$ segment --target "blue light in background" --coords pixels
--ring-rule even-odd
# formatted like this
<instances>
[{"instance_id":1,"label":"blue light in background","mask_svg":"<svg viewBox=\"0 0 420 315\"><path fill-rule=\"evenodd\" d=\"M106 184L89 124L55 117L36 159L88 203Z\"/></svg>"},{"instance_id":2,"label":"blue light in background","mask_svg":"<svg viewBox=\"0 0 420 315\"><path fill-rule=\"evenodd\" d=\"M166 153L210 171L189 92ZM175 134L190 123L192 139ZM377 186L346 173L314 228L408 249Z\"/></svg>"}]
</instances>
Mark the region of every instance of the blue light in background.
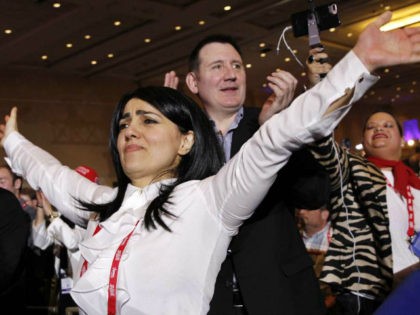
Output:
<instances>
[{"instance_id":1,"label":"blue light in background","mask_svg":"<svg viewBox=\"0 0 420 315\"><path fill-rule=\"evenodd\" d=\"M405 141L414 140L420 140L420 132L419 128L418 119L410 119L412 120L407 120L403 122L403 126L404 134L403 136Z\"/></svg>"}]
</instances>

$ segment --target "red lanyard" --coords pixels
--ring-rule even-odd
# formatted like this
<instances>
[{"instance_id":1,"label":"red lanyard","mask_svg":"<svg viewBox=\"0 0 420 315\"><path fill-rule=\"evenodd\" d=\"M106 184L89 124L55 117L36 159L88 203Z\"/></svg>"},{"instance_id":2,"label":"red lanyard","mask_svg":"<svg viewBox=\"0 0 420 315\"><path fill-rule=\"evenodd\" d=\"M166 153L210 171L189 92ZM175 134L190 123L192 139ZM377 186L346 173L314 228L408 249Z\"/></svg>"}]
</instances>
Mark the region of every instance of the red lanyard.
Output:
<instances>
[{"instance_id":1,"label":"red lanyard","mask_svg":"<svg viewBox=\"0 0 420 315\"><path fill-rule=\"evenodd\" d=\"M414 198L411 192L410 186L407 186L407 201L408 221L408 227L407 234L410 240L413 238L416 233L414 228L415 224L414 219L414 211L413 204ZM387 184L388 186L393 188L393 187L387 178Z\"/></svg>"},{"instance_id":2,"label":"red lanyard","mask_svg":"<svg viewBox=\"0 0 420 315\"><path fill-rule=\"evenodd\" d=\"M109 281L108 292L108 315L116 315L116 288L118 276L118 270L122 255L125 249L127 244L139 222L138 220L131 232L123 239L118 248L115 254L111 265ZM86 259L83 263L80 275L81 277L85 271L86 272L88 265ZM98 225L95 230L93 234L94 235L100 231L101 227Z\"/></svg>"}]
</instances>

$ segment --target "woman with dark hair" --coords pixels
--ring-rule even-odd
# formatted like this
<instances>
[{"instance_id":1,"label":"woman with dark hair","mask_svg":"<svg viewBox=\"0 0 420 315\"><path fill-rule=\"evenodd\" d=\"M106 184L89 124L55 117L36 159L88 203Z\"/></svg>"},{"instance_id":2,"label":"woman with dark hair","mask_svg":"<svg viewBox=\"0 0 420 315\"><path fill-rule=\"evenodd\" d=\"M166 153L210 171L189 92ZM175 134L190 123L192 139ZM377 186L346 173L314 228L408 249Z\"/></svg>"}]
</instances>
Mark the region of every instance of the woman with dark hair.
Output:
<instances>
[{"instance_id":1,"label":"woman with dark hair","mask_svg":"<svg viewBox=\"0 0 420 315\"><path fill-rule=\"evenodd\" d=\"M338 314L356 314L370 314L376 309L391 290L393 282L401 280L400 276L405 276L411 271L419 267L420 242L417 256L411 247L415 245L416 234L420 229L420 181L413 171L400 160L403 141L401 124L390 112L376 111L367 118L363 127L363 142L365 157L353 154L342 148L334 141L332 136L320 141L311 147L316 159L329 170L332 187L331 214L333 233L324 264L321 280L329 284L337 295L335 310ZM348 307L354 310L349 311Z\"/></svg>"},{"instance_id":2,"label":"woman with dark hair","mask_svg":"<svg viewBox=\"0 0 420 315\"><path fill-rule=\"evenodd\" d=\"M86 222L86 211L73 209L80 201L84 207L100 212L100 223L89 221L88 236L79 246L83 259L80 263L80 278L75 281L71 295L84 313L91 314L207 314L217 274L224 259L230 240L244 220L250 217L273 183L279 170L285 165L291 154L303 145L330 134L350 108L377 79L368 73L381 66L413 62L420 59L413 47L419 40L412 31L398 30L382 34L378 28L391 19L387 12L369 26L362 34L353 51L349 52L329 73L326 78L309 91L298 97L289 108L268 120L242 147L240 151L218 171L223 159L216 137L205 115L194 102L176 90L162 87L141 88L123 97L113 117L111 131L111 149L118 179L118 188L113 189L95 184L79 175L27 140L17 132L17 109L13 108L5 126L0 124L0 139L14 169L25 177L32 187L41 189L53 205L73 221ZM236 93L235 87L230 85L222 91L227 98ZM226 71L216 65L217 71Z\"/></svg>"}]
</instances>

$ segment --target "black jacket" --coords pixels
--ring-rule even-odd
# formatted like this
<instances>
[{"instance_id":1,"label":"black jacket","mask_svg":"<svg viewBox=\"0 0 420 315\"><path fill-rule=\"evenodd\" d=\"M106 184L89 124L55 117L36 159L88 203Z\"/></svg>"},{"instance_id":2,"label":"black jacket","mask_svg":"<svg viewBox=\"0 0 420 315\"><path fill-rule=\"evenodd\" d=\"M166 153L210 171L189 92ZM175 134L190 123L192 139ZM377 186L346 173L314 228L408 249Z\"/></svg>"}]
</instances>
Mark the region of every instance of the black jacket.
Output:
<instances>
[{"instance_id":1,"label":"black jacket","mask_svg":"<svg viewBox=\"0 0 420 315\"><path fill-rule=\"evenodd\" d=\"M232 265L235 269L244 304L249 315L269 315L282 314L287 315L324 314L325 310L318 283L313 270L312 261L307 253L297 228L294 217L294 209L288 206L290 193L288 189L297 176L292 168L301 163L289 163L280 172L278 178L264 200L259 206L252 217L247 220L240 229L238 235L233 238L230 245L231 253L223 263L216 281L214 296L211 302L209 314L214 315L227 315L234 314L232 286ZM259 109L245 108L244 116L233 135L231 155L232 157L240 148L254 133L259 128L258 119ZM311 158L309 154L305 157Z\"/></svg>"},{"instance_id":2,"label":"black jacket","mask_svg":"<svg viewBox=\"0 0 420 315\"><path fill-rule=\"evenodd\" d=\"M27 249L27 245L30 229L30 219L28 214L24 212L17 198L9 191L0 188L0 281L0 304L3 309L12 309L16 311L24 311L25 301L24 291L25 287L24 277L25 265L25 257Z\"/></svg>"}]
</instances>

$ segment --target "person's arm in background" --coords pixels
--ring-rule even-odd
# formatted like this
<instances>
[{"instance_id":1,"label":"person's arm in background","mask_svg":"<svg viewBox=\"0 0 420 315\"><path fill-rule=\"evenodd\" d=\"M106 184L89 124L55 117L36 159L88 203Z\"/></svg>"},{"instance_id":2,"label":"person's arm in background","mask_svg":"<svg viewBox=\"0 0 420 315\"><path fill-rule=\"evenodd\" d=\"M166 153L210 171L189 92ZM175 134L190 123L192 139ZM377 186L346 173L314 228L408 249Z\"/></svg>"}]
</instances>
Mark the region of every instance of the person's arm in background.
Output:
<instances>
[{"instance_id":1,"label":"person's arm in background","mask_svg":"<svg viewBox=\"0 0 420 315\"><path fill-rule=\"evenodd\" d=\"M53 209L50 203L41 191L37 191L37 197L39 206L37 209L37 218L33 221L32 228L33 244L43 250L44 250L56 241L60 242L62 244L68 249L72 251L77 250L79 244L83 238L84 232L83 234L84 229L73 229L68 224L58 217L58 213ZM47 228L46 224L46 217L51 221ZM42 211L42 215L38 213Z\"/></svg>"}]
</instances>

